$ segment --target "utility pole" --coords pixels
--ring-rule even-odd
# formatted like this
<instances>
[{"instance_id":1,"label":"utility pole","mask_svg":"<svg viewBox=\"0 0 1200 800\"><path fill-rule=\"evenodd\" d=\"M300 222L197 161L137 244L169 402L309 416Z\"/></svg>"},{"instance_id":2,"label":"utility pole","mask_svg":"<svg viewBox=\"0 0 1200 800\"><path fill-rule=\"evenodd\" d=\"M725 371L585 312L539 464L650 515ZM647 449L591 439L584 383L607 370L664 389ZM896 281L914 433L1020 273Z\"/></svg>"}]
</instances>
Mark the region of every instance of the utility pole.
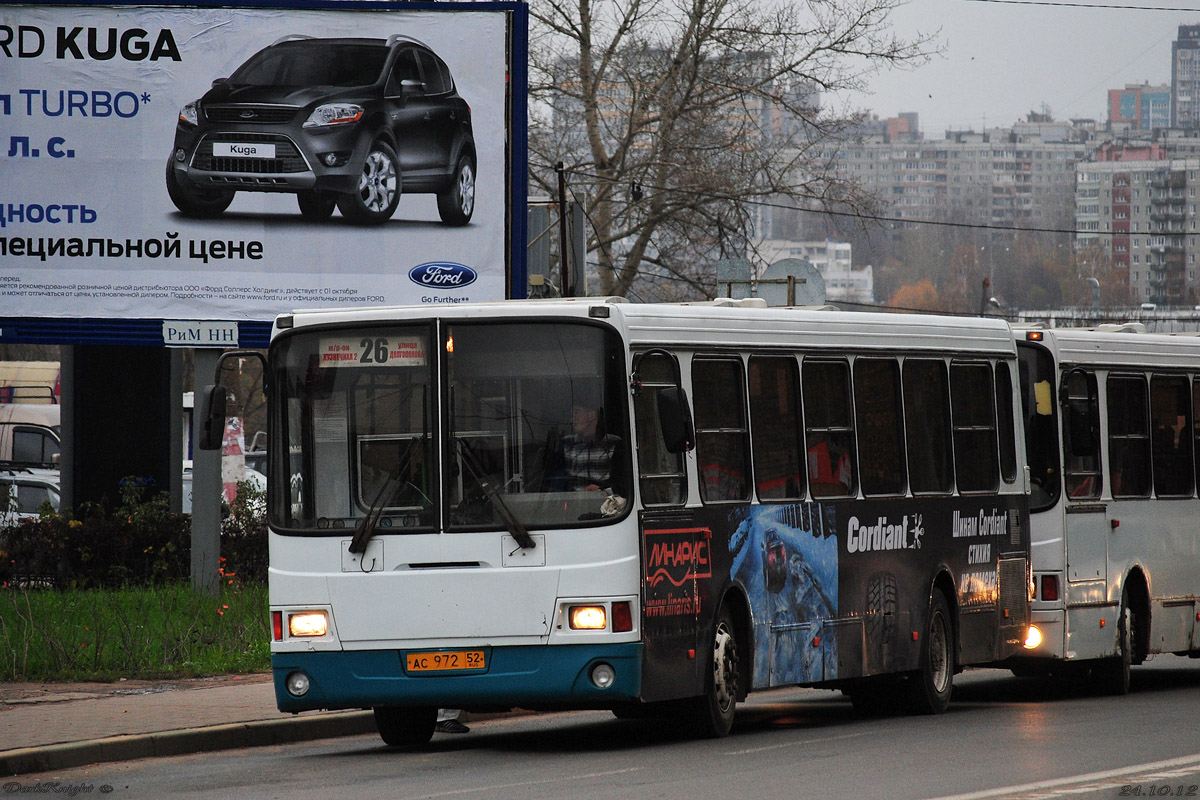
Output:
<instances>
[{"instance_id":1,"label":"utility pole","mask_svg":"<svg viewBox=\"0 0 1200 800\"><path fill-rule=\"evenodd\" d=\"M560 161L555 165L558 178L559 235L560 239L559 247L560 261L560 292L562 297L572 297L574 287L570 285L569 278L568 256L569 248L567 217L566 178L564 162Z\"/></svg>"}]
</instances>

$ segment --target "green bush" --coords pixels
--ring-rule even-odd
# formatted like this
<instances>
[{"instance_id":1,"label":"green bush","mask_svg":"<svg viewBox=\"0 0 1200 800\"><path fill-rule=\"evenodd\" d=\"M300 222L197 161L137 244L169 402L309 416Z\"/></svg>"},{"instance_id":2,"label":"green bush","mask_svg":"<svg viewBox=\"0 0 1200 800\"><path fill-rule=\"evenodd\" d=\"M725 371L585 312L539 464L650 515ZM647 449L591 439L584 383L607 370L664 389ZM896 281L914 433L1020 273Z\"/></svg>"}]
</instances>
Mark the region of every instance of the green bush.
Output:
<instances>
[{"instance_id":1,"label":"green bush","mask_svg":"<svg viewBox=\"0 0 1200 800\"><path fill-rule=\"evenodd\" d=\"M120 504L112 510L98 504L87 504L76 518L69 513L59 515L45 505L39 518L24 520L0 532L0 580L5 586L59 588L111 588L127 586L156 586L188 579L190 571L190 516L170 513L166 494L146 495L146 488L134 477L122 482ZM267 573L267 542L264 493L243 481L234 504L225 508L221 532L222 572L229 577L236 575L244 582L265 582Z\"/></svg>"}]
</instances>

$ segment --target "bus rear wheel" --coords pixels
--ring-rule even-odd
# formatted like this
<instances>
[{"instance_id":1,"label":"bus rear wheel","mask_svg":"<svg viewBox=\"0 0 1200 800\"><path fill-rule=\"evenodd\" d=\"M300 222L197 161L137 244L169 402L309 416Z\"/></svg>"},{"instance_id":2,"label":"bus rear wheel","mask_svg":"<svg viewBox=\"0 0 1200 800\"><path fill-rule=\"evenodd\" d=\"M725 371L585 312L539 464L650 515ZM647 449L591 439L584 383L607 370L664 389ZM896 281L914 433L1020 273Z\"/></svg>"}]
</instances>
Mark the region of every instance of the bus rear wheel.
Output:
<instances>
[{"instance_id":1,"label":"bus rear wheel","mask_svg":"<svg viewBox=\"0 0 1200 800\"><path fill-rule=\"evenodd\" d=\"M392 747L417 748L429 743L433 735L437 716L437 708L415 708L375 707L373 711L377 729L384 743Z\"/></svg>"},{"instance_id":2,"label":"bus rear wheel","mask_svg":"<svg viewBox=\"0 0 1200 800\"><path fill-rule=\"evenodd\" d=\"M723 606L715 624L710 662L707 669L705 694L691 701L691 723L696 735L705 738L719 738L727 735L732 727L737 700L739 694L741 661L739 656L735 622L729 609Z\"/></svg>"},{"instance_id":3,"label":"bus rear wheel","mask_svg":"<svg viewBox=\"0 0 1200 800\"><path fill-rule=\"evenodd\" d=\"M905 685L907 692L907 711L916 714L940 714L948 709L953 686L954 665L954 630L947 601L940 591L935 590L931 599L921 654L921 667Z\"/></svg>"}]
</instances>

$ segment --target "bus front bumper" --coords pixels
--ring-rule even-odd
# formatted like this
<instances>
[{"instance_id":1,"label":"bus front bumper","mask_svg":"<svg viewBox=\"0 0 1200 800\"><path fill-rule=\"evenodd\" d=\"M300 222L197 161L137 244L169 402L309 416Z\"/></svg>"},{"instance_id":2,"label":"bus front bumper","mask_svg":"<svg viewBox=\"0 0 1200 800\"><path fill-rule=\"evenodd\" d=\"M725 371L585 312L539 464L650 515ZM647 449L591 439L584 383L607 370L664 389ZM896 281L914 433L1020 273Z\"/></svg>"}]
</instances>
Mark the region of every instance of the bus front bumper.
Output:
<instances>
[{"instance_id":1,"label":"bus front bumper","mask_svg":"<svg viewBox=\"0 0 1200 800\"><path fill-rule=\"evenodd\" d=\"M272 653L272 665L277 705L282 712L296 712L318 709L368 708L377 706L492 707L598 707L635 699L640 694L643 644L635 644L486 647L486 667L480 670L408 672L404 650L385 650L287 653ZM596 675L609 676L600 665L611 667L611 683L602 688L596 685ZM300 696L292 692L299 684L307 687Z\"/></svg>"}]
</instances>

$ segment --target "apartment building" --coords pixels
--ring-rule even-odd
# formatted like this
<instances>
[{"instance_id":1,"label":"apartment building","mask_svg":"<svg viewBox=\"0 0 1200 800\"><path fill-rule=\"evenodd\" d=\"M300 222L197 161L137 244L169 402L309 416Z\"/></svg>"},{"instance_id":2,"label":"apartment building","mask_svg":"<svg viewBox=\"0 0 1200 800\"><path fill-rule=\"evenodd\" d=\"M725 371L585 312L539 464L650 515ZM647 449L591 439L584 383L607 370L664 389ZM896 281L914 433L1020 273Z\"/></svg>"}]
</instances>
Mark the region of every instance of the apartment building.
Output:
<instances>
[{"instance_id":1,"label":"apartment building","mask_svg":"<svg viewBox=\"0 0 1200 800\"><path fill-rule=\"evenodd\" d=\"M1087 146L1071 123L1020 123L1009 128L990 129L986 131L948 131L942 140L911 139L895 141L885 134L869 133L827 148L826 153L842 176L855 180L886 202L889 216L910 221L950 221L994 227L1068 227L1073 223L1070 199L1075 183L1075 164L1087 156Z\"/></svg>"},{"instance_id":2,"label":"apartment building","mask_svg":"<svg viewBox=\"0 0 1200 800\"><path fill-rule=\"evenodd\" d=\"M1197 189L1200 185L1200 158L1133 158L1139 153L1122 151L1120 159L1085 162L1076 166L1076 248L1079 252L1099 247L1109 257L1114 267L1126 274L1133 297L1142 302L1170 305L1196 305L1198 294L1197 269Z\"/></svg>"},{"instance_id":3,"label":"apartment building","mask_svg":"<svg viewBox=\"0 0 1200 800\"><path fill-rule=\"evenodd\" d=\"M1200 129L1200 25L1179 25L1177 40L1172 43L1171 56L1171 89L1172 103L1170 128L1193 130Z\"/></svg>"},{"instance_id":4,"label":"apartment building","mask_svg":"<svg viewBox=\"0 0 1200 800\"><path fill-rule=\"evenodd\" d=\"M1122 89L1108 90L1108 130L1115 133L1124 133L1136 131L1149 131L1168 128L1171 124L1171 85L1152 86L1146 82L1142 84L1128 84Z\"/></svg>"}]
</instances>

